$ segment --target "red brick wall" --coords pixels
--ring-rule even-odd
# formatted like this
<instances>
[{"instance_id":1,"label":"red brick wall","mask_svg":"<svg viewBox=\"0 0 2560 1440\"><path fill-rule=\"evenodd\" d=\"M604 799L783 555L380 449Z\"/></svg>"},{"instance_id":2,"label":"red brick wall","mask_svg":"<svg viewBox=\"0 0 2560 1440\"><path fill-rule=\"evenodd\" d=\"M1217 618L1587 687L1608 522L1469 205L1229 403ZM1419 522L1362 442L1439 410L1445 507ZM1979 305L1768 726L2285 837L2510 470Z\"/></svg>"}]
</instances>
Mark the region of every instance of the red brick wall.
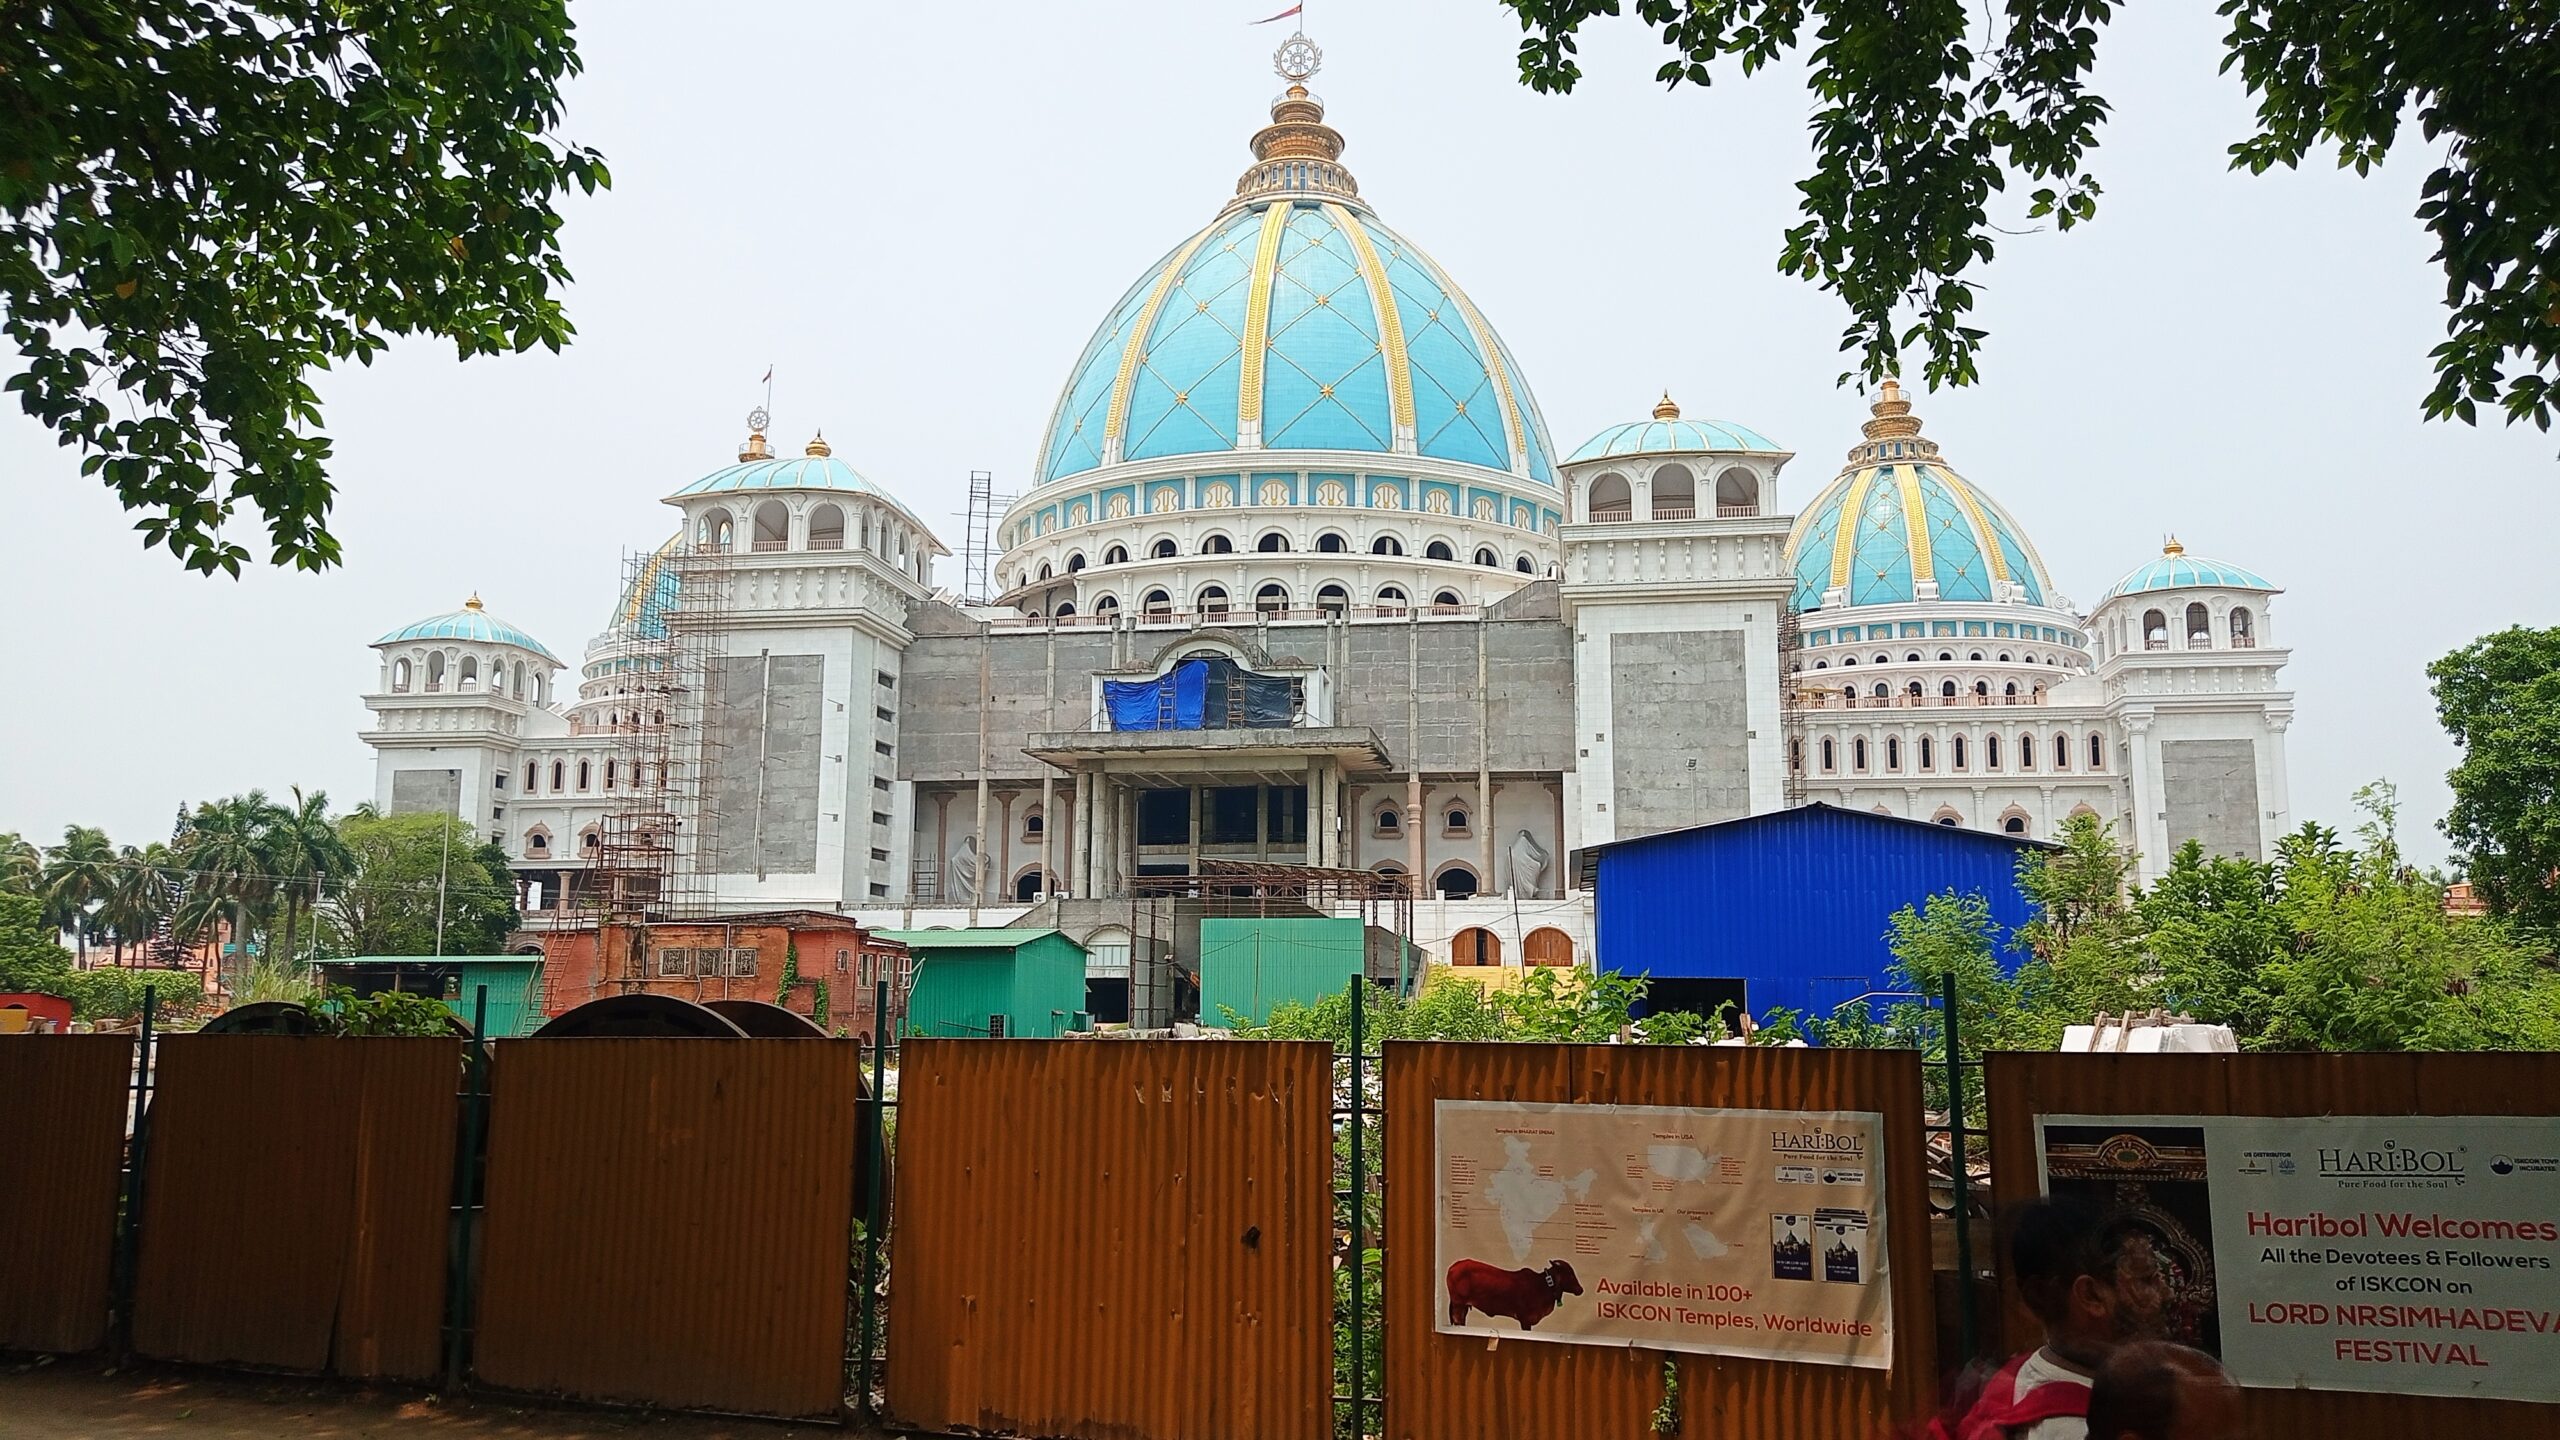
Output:
<instances>
[{"instance_id":1,"label":"red brick wall","mask_svg":"<svg viewBox=\"0 0 2560 1440\"><path fill-rule=\"evenodd\" d=\"M868 936L850 920L837 924L662 924L649 929L643 977L633 986L624 976L628 939L624 928L545 932L545 1013L555 1015L594 999L634 990L701 1002L729 998L779 1003L799 1014L813 1015L818 981L828 986L828 1014L820 1021L831 1033L864 1034L871 1032L871 988L857 983L859 960ZM757 950L755 976L658 976L658 951L670 949L724 948ZM796 943L800 981L778 997L787 956Z\"/></svg>"}]
</instances>

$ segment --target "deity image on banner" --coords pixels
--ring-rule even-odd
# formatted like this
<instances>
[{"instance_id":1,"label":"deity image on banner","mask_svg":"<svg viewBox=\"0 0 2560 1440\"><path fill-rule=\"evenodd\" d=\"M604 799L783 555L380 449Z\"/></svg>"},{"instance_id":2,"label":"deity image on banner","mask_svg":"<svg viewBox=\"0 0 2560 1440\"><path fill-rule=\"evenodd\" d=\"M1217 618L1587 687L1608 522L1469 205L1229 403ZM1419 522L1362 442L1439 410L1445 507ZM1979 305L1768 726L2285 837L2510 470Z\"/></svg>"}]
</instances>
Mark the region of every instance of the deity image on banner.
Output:
<instances>
[{"instance_id":1,"label":"deity image on banner","mask_svg":"<svg viewBox=\"0 0 2560 1440\"><path fill-rule=\"evenodd\" d=\"M2165 1338L2219 1356L2221 1347L2205 1137L2202 1128L2177 1126L2046 1126L2042 1129L2048 1194L2079 1197L2127 1216L2151 1237L2154 1252L2165 1269L2171 1295Z\"/></svg>"}]
</instances>

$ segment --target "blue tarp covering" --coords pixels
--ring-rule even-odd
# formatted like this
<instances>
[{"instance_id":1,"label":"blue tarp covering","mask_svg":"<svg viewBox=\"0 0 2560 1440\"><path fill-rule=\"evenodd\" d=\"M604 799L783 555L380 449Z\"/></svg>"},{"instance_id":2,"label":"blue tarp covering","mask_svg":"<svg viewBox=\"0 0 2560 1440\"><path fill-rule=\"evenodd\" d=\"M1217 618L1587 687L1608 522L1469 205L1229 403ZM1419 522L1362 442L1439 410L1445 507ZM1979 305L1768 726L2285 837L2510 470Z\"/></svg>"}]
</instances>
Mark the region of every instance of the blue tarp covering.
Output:
<instances>
[{"instance_id":1,"label":"blue tarp covering","mask_svg":"<svg viewBox=\"0 0 2560 1440\"><path fill-rule=\"evenodd\" d=\"M1168 675L1145 681L1104 681L1104 698L1115 731L1144 731L1203 728L1209 664L1201 659L1179 663Z\"/></svg>"}]
</instances>

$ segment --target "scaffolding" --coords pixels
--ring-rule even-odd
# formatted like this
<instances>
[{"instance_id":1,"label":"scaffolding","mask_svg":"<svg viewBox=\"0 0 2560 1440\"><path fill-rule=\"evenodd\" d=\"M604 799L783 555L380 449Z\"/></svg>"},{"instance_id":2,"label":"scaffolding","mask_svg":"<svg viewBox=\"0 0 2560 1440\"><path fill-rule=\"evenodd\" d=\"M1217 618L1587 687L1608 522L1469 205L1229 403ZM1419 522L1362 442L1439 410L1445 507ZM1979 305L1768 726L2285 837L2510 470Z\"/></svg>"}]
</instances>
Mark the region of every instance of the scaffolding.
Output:
<instances>
[{"instance_id":1,"label":"scaffolding","mask_svg":"<svg viewBox=\"0 0 2560 1440\"><path fill-rule=\"evenodd\" d=\"M1203 858L1197 874L1135 875L1127 880L1133 957L1144 947L1161 944L1166 957L1173 957L1186 917L1195 938L1197 921L1207 918L1289 918L1293 912L1315 911L1318 915L1351 918L1338 912L1355 909L1364 929L1392 934L1397 946L1397 962L1391 978L1403 989L1419 983L1422 968L1414 946L1415 898L1408 876L1368 870ZM1201 976L1195 969L1175 977L1188 986L1196 1002ZM1132 1014L1137 1013L1138 983L1132 974Z\"/></svg>"},{"instance_id":2,"label":"scaffolding","mask_svg":"<svg viewBox=\"0 0 2560 1440\"><path fill-rule=\"evenodd\" d=\"M1805 804L1806 790L1803 705L1800 690L1800 676L1792 669L1800 641L1799 617L1792 603L1782 605L1777 637L1778 695L1781 714L1785 808L1793 809Z\"/></svg>"},{"instance_id":3,"label":"scaffolding","mask_svg":"<svg viewBox=\"0 0 2560 1440\"><path fill-rule=\"evenodd\" d=\"M994 562L1001 549L995 539L995 523L1015 496L994 493L992 472L975 470L969 473L963 556L964 599L974 605L988 605L1002 588L995 583Z\"/></svg>"},{"instance_id":4,"label":"scaffolding","mask_svg":"<svg viewBox=\"0 0 2560 1440\"><path fill-rule=\"evenodd\" d=\"M641 991L652 977L648 931L652 924L701 919L715 910L717 857L713 807L706 801L719 751L716 721L719 659L726 651L727 611L733 578L729 550L708 541L689 545L681 540L663 549L626 556L625 593L637 597L637 607L608 663L613 666L607 726L628 747L607 772L621 771L598 828L599 844L587 891L589 908L598 915L605 978L626 993Z\"/></svg>"}]
</instances>

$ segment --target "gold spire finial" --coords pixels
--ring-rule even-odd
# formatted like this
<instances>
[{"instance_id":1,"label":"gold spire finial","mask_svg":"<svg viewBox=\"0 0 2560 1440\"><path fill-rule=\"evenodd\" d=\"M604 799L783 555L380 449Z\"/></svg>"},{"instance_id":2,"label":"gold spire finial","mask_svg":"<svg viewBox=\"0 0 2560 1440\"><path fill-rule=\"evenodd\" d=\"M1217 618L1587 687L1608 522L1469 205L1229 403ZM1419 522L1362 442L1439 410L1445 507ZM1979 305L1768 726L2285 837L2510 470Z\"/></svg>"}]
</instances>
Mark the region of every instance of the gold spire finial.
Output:
<instances>
[{"instance_id":1,"label":"gold spire finial","mask_svg":"<svg viewBox=\"0 0 2560 1440\"><path fill-rule=\"evenodd\" d=\"M1919 434L1921 427L1919 419L1911 414L1912 406L1904 399L1897 377L1887 377L1880 385L1877 398L1871 405L1872 419L1863 425L1862 430L1867 439L1907 438Z\"/></svg>"},{"instance_id":2,"label":"gold spire finial","mask_svg":"<svg viewBox=\"0 0 2560 1440\"><path fill-rule=\"evenodd\" d=\"M2166 536L2162 552L2164 557L2174 557L2183 555L2185 551L2183 544L2172 534Z\"/></svg>"},{"instance_id":3,"label":"gold spire finial","mask_svg":"<svg viewBox=\"0 0 2560 1440\"><path fill-rule=\"evenodd\" d=\"M1655 419L1668 421L1680 419L1681 411L1677 403L1673 401L1666 388L1660 400L1653 409L1652 413Z\"/></svg>"},{"instance_id":4,"label":"gold spire finial","mask_svg":"<svg viewBox=\"0 0 2560 1440\"><path fill-rule=\"evenodd\" d=\"M484 604L475 590L466 601L463 608L468 611L475 612L480 612L484 610Z\"/></svg>"},{"instance_id":5,"label":"gold spire finial","mask_svg":"<svg viewBox=\"0 0 2560 1440\"><path fill-rule=\"evenodd\" d=\"M821 429L806 446L805 454L810 457L828 457L832 452L831 446L825 440Z\"/></svg>"},{"instance_id":6,"label":"gold spire finial","mask_svg":"<svg viewBox=\"0 0 2560 1440\"><path fill-rule=\"evenodd\" d=\"M1346 145L1341 133L1324 123L1324 106L1305 84L1320 68L1323 53L1301 33L1295 33L1274 53L1274 67L1288 85L1271 107L1271 123L1252 136L1251 146L1256 162L1238 181L1236 203L1274 194L1309 194L1356 201L1358 185L1338 161Z\"/></svg>"}]
</instances>

